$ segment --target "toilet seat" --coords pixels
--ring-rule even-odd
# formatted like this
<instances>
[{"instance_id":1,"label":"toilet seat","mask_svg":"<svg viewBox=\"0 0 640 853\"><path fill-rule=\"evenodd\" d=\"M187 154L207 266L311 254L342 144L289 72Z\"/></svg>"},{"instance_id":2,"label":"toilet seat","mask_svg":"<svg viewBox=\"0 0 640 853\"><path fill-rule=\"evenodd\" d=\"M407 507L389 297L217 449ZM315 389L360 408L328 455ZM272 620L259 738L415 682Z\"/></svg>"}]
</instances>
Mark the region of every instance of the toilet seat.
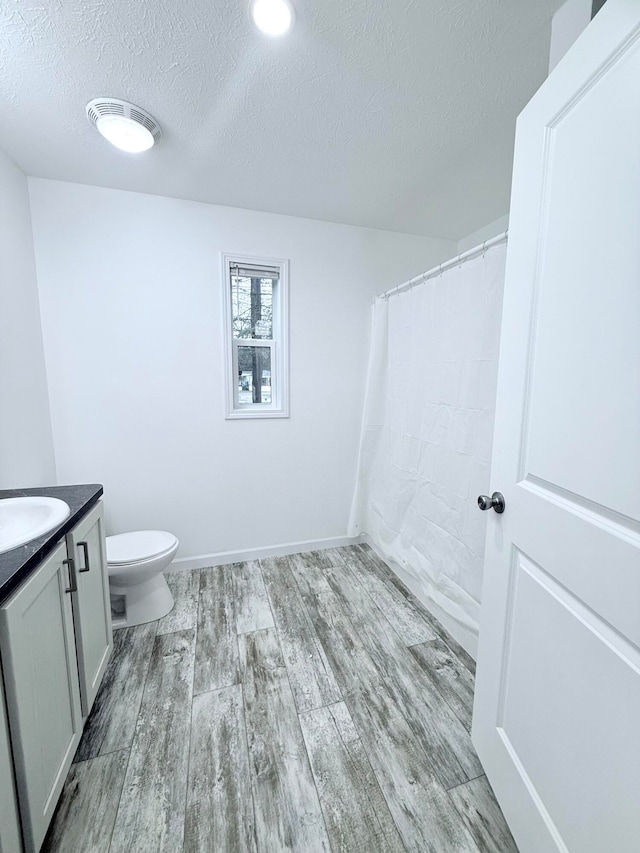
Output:
<instances>
[{"instance_id":1,"label":"toilet seat","mask_svg":"<svg viewBox=\"0 0 640 853\"><path fill-rule=\"evenodd\" d=\"M177 546L178 539L172 534L164 531L150 530L145 530L114 535L106 537L107 564L114 566L137 565L162 556L168 553Z\"/></svg>"}]
</instances>

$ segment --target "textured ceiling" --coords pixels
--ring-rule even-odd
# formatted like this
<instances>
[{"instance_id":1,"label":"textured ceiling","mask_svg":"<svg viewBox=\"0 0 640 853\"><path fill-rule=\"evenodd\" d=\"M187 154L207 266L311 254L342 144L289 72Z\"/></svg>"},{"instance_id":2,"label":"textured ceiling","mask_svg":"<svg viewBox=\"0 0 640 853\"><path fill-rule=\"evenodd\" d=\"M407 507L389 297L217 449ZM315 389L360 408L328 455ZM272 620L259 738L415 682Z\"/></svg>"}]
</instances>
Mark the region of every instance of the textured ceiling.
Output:
<instances>
[{"instance_id":1,"label":"textured ceiling","mask_svg":"<svg viewBox=\"0 0 640 853\"><path fill-rule=\"evenodd\" d=\"M246 0L2 0L0 14L0 145L28 174L439 237L458 238L507 211L515 118L546 75L551 16L562 0L295 0L297 23L292 35L279 41L262 37L249 22ZM162 124L163 141L147 155L126 155L102 140L85 118L85 103L98 96L119 97L148 109Z\"/></svg>"}]
</instances>

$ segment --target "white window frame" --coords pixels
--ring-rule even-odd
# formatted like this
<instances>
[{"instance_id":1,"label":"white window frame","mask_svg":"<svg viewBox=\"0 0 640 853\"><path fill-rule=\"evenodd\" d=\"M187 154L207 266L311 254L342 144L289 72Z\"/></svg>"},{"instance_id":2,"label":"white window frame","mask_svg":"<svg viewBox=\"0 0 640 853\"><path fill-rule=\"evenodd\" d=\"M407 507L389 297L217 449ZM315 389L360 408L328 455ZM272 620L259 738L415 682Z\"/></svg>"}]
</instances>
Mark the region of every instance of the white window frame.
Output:
<instances>
[{"instance_id":1,"label":"white window frame","mask_svg":"<svg viewBox=\"0 0 640 853\"><path fill-rule=\"evenodd\" d=\"M275 418L289 418L289 353L288 330L288 303L289 259L221 253L223 309L223 336L225 367L225 393L226 419ZM231 294L231 267L236 266L262 266L279 268L279 278L273 296L272 339L234 339ZM269 347L271 351L271 403L256 403L240 404L238 398L237 346L254 346Z\"/></svg>"}]
</instances>

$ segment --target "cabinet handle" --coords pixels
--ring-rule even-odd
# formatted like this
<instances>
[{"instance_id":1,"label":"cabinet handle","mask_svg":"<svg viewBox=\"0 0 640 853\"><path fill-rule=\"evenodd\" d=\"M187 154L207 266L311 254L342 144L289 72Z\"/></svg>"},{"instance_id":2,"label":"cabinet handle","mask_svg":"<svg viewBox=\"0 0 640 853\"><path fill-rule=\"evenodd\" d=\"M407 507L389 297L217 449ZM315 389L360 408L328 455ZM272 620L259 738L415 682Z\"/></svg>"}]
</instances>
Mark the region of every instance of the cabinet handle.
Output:
<instances>
[{"instance_id":1,"label":"cabinet handle","mask_svg":"<svg viewBox=\"0 0 640 853\"><path fill-rule=\"evenodd\" d=\"M69 566L69 587L65 589L65 593L72 593L77 591L77 581L75 573L75 566L73 558L68 558L63 560L63 564Z\"/></svg>"},{"instance_id":2,"label":"cabinet handle","mask_svg":"<svg viewBox=\"0 0 640 853\"><path fill-rule=\"evenodd\" d=\"M83 549L84 559L84 568L80 568L79 571L81 573L90 571L90 565L89 558L88 545L86 541L82 541L77 543L77 547Z\"/></svg>"}]
</instances>

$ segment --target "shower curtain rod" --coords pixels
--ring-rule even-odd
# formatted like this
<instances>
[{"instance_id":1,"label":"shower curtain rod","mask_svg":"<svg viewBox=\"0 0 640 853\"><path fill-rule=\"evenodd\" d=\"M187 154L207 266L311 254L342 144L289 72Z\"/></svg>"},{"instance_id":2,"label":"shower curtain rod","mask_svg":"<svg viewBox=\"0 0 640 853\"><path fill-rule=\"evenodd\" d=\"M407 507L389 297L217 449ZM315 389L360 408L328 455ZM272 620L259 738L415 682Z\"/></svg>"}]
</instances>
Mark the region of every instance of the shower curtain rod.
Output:
<instances>
[{"instance_id":1,"label":"shower curtain rod","mask_svg":"<svg viewBox=\"0 0 640 853\"><path fill-rule=\"evenodd\" d=\"M427 271L405 282L380 294L375 298L381 298L388 299L389 297L439 275L443 272L453 267L485 253L487 249L504 242L508 241L508 229L501 234L482 243L477 246L462 253L443 263L438 265Z\"/></svg>"}]
</instances>

